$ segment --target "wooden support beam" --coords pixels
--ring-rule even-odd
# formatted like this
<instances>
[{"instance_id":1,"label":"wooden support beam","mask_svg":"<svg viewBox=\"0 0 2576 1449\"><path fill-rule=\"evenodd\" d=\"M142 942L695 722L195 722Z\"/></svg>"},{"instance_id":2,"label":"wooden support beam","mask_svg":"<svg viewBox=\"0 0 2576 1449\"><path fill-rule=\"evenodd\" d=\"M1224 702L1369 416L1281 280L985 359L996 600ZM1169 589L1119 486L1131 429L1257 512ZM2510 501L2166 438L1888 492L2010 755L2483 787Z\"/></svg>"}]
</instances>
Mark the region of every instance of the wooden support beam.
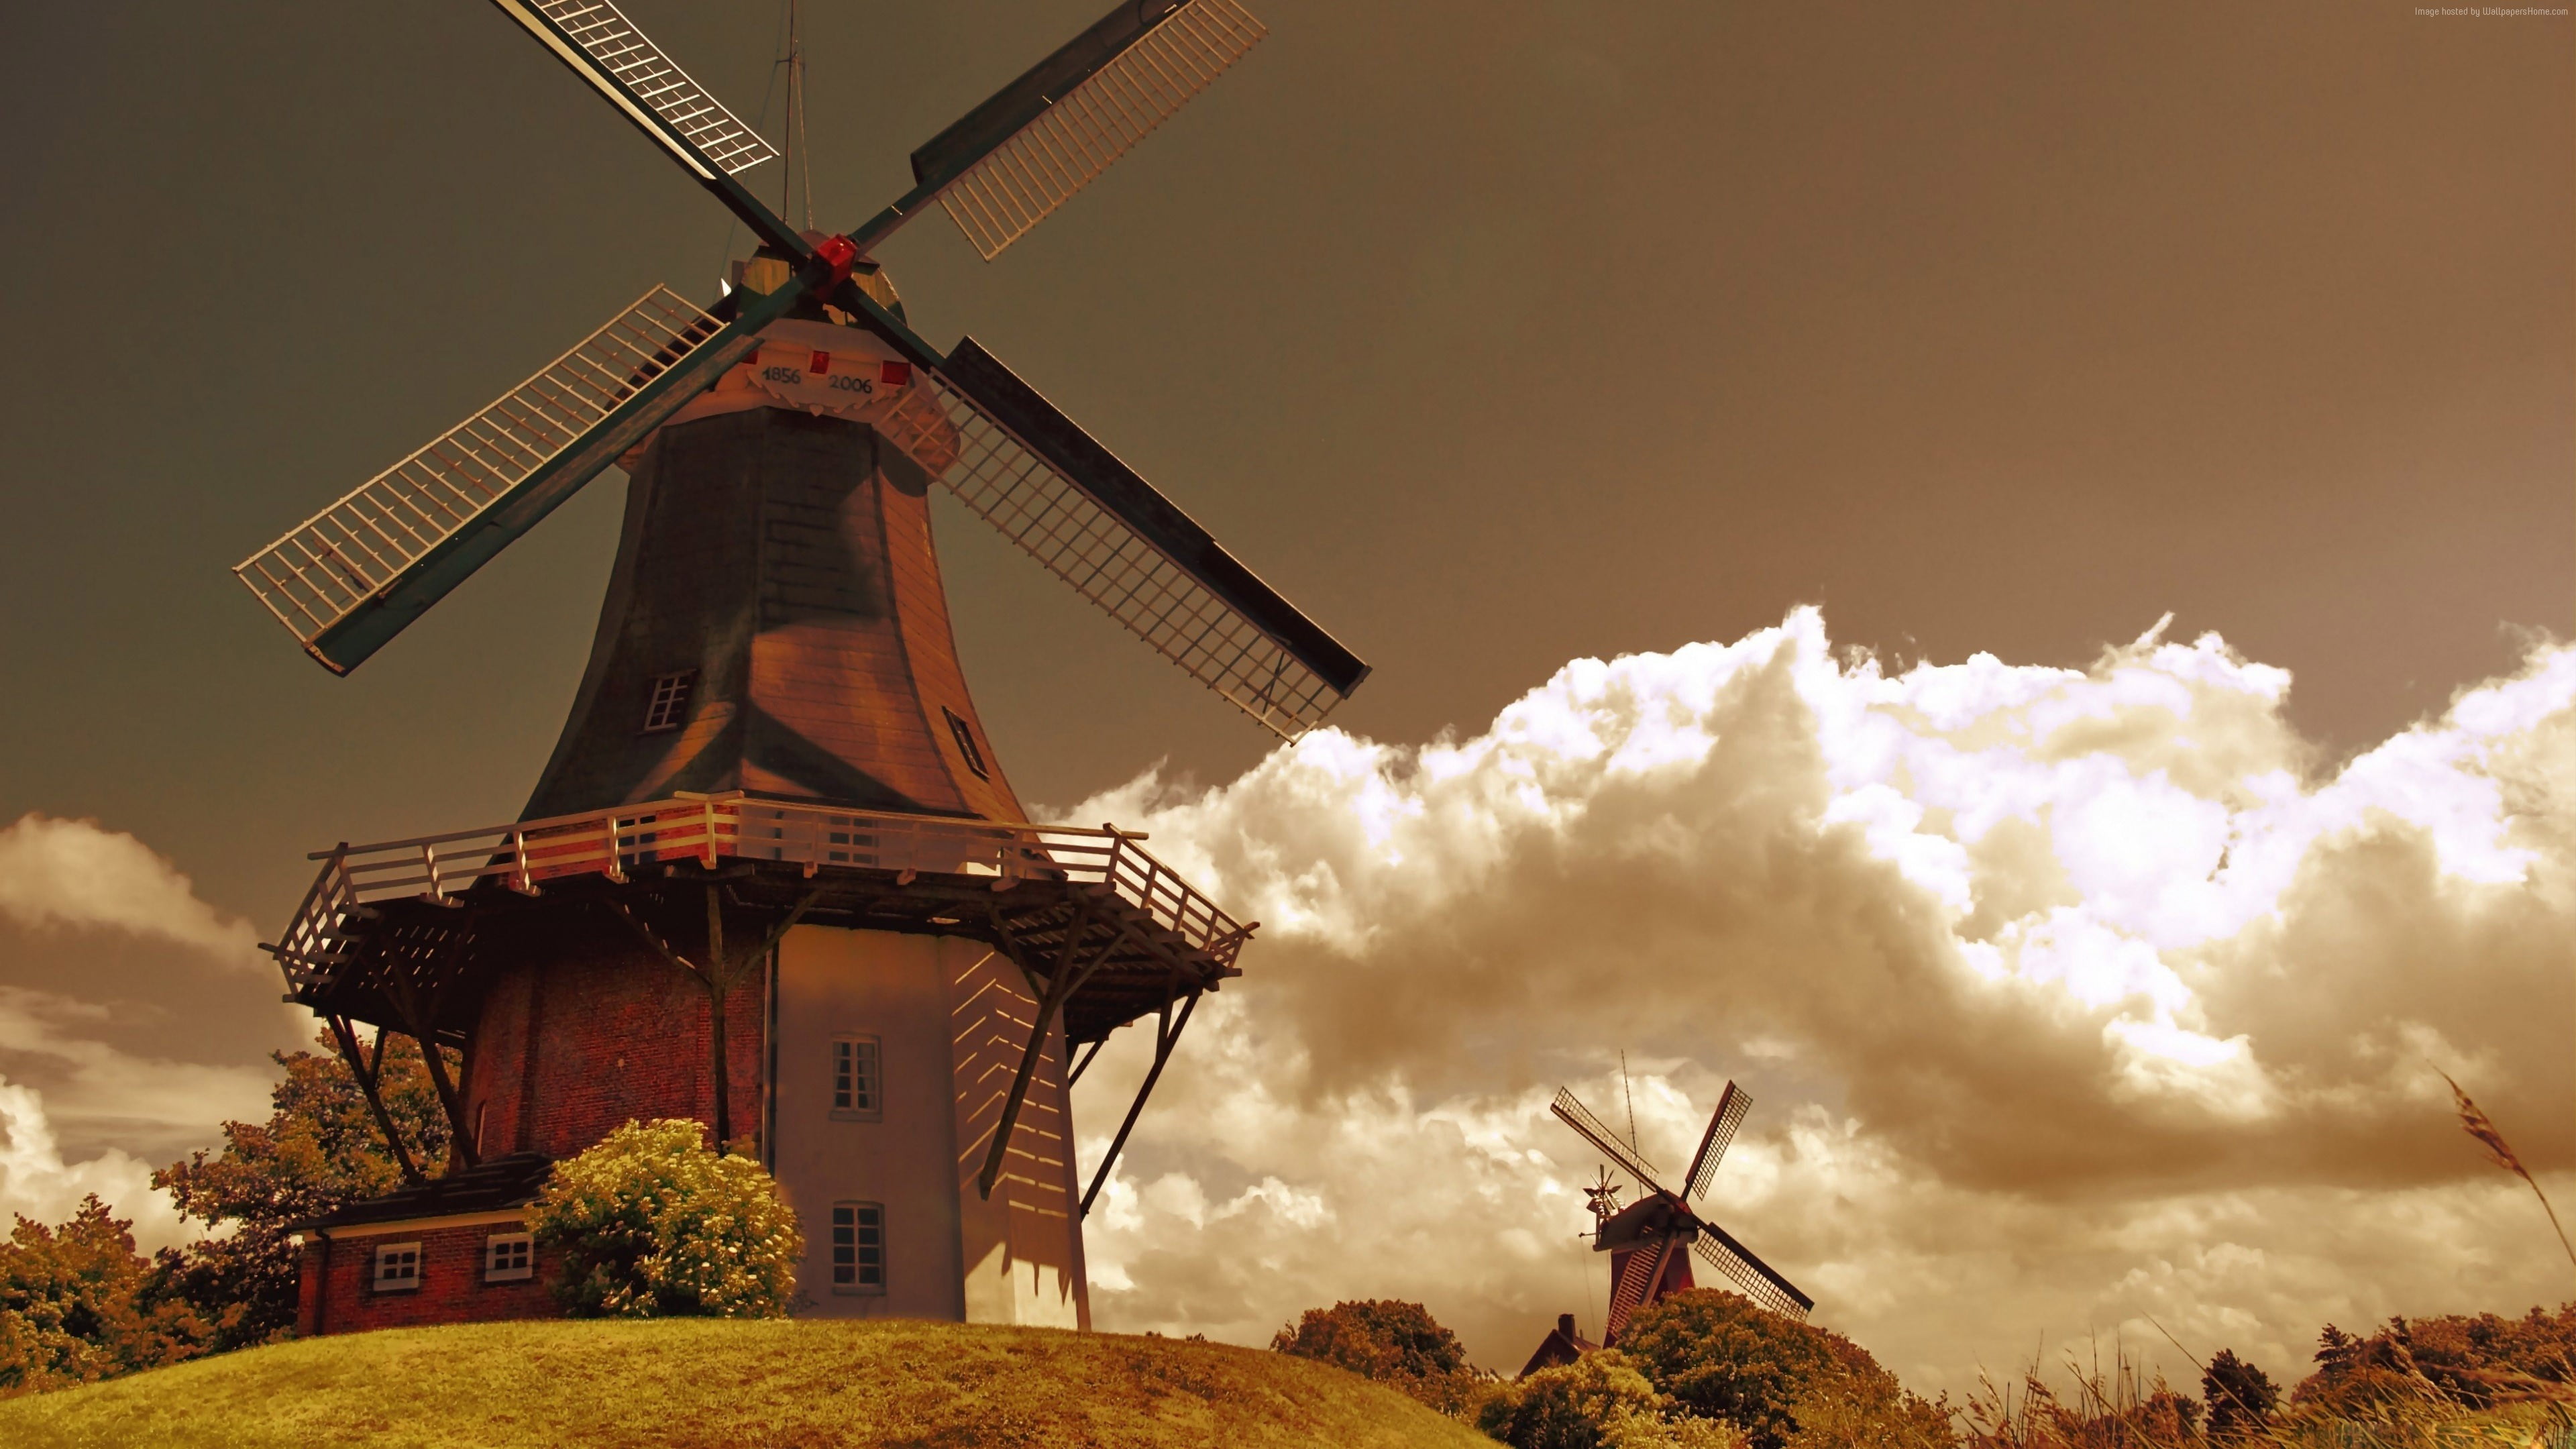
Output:
<instances>
[{"instance_id":1,"label":"wooden support beam","mask_svg":"<svg viewBox=\"0 0 2576 1449\"><path fill-rule=\"evenodd\" d=\"M1079 971L1072 967L1072 958L1080 942L1080 934L1069 934L1032 1025L1031 1036L996 1128L985 1165L978 1176L979 1195L988 1200L1001 1172L1011 1134L1045 1042L1047 1030L1066 999L1128 938L1133 926L1120 926Z\"/></svg>"},{"instance_id":2,"label":"wooden support beam","mask_svg":"<svg viewBox=\"0 0 2576 1449\"><path fill-rule=\"evenodd\" d=\"M1107 1039L1105 1036L1093 1042L1071 1069L1066 1080L1066 1086L1069 1088L1077 1083L1093 1060L1098 1056Z\"/></svg>"},{"instance_id":3,"label":"wooden support beam","mask_svg":"<svg viewBox=\"0 0 2576 1449\"><path fill-rule=\"evenodd\" d=\"M380 1088L382 1064L386 1038L384 1028L378 1026L375 1059L371 1065L364 1060L352 1026L347 1017L335 1014L325 1017L340 1054L349 1067L407 1184L417 1187L425 1182L425 1176L413 1159L381 1096Z\"/></svg>"},{"instance_id":4,"label":"wooden support beam","mask_svg":"<svg viewBox=\"0 0 2576 1449\"><path fill-rule=\"evenodd\" d=\"M436 1020L439 991L434 989L425 1003L413 981L400 976L388 983L387 1000L404 1019L404 1030L420 1045L425 1065L450 1126L450 1169L475 1166L479 1159L459 1086L452 1078L437 1038ZM433 982L444 982L473 938L474 912L468 907L443 945L429 973Z\"/></svg>"},{"instance_id":5,"label":"wooden support beam","mask_svg":"<svg viewBox=\"0 0 2576 1449\"><path fill-rule=\"evenodd\" d=\"M1203 992L1195 988L1186 999L1177 1021L1172 1020L1168 997L1158 1013L1156 1049L1153 1062L1079 1205L1078 1216L1086 1219L1094 1201L1104 1185L1195 1007Z\"/></svg>"}]
</instances>

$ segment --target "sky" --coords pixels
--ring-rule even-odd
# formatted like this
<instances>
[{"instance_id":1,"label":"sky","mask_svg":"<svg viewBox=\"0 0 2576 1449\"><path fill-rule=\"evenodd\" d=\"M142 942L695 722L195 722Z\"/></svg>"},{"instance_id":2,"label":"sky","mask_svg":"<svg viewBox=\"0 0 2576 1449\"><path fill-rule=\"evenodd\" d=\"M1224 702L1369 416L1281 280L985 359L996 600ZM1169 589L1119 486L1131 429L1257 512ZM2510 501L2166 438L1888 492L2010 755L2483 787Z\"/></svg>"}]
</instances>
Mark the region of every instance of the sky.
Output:
<instances>
[{"instance_id":1,"label":"sky","mask_svg":"<svg viewBox=\"0 0 2576 1449\"><path fill-rule=\"evenodd\" d=\"M916 327L942 346L971 331L1377 669L1328 729L1286 749L1142 649L953 506L937 515L962 654L989 734L1024 796L1066 819L1134 825L1263 935L1164 1083L1091 1235L1101 1321L1248 1340L1334 1296L1418 1297L1501 1368L1581 1300L1584 1158L1542 1109L1559 1080L1604 1105L1627 1051L1649 1154L1672 1160L1729 1077L1758 1103L1711 1200L1839 1326L1930 1387L2149 1315L2202 1355L2221 1342L2291 1372L2322 1321L2557 1301L2569 1288L2537 1210L2455 1130L2435 1066L2459 1076L2566 1198L2576 1153L2569 1061L2567 633L2576 615L2576 198L2567 17L2424 14L2409 4L1886 7L1262 2L1272 35L1209 92L992 265L933 217L883 250ZM0 209L0 290L17 344L0 361L0 1014L0 1207L56 1215L94 1186L167 1237L141 1175L263 1106L268 1051L300 1035L255 944L294 908L317 848L509 819L569 706L609 565L622 484L606 476L348 680L314 668L225 573L233 562L513 383L656 282L702 296L745 242L716 207L489 6L433 7L20 6L0 18L12 54L54 57L0 99L17 158ZM1092 17L1093 0L807 5L815 219L846 228L904 188L906 152ZM779 38L776 0L633 0L635 18L737 111L760 115ZM1076 1112L1115 1117L1118 1056Z\"/></svg>"}]
</instances>

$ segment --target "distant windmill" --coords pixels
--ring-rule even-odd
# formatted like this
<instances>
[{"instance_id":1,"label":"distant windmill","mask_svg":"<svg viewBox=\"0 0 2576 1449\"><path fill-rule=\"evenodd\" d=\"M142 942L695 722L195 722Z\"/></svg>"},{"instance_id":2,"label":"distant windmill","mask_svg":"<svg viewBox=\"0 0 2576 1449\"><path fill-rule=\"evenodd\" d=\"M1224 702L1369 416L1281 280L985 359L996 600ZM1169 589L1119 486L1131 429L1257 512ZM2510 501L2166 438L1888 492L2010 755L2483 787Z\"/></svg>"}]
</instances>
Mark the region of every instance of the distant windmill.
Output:
<instances>
[{"instance_id":1,"label":"distant windmill","mask_svg":"<svg viewBox=\"0 0 2576 1449\"><path fill-rule=\"evenodd\" d=\"M1569 1090L1560 1088L1550 1110L1634 1178L1642 1196L1623 1210L1607 1173L1585 1193L1596 1220L1594 1250L1612 1252L1612 1287L1605 1320L1604 1344L1615 1346L1628 1319L1639 1309L1694 1285L1689 1258L1696 1253L1754 1302L1772 1311L1804 1320L1814 1301L1723 1229L1701 1217L1689 1204L1703 1195L1731 1139L1749 1109L1751 1099L1730 1080L1709 1123L1679 1194L1659 1185L1656 1169L1589 1111Z\"/></svg>"}]
</instances>

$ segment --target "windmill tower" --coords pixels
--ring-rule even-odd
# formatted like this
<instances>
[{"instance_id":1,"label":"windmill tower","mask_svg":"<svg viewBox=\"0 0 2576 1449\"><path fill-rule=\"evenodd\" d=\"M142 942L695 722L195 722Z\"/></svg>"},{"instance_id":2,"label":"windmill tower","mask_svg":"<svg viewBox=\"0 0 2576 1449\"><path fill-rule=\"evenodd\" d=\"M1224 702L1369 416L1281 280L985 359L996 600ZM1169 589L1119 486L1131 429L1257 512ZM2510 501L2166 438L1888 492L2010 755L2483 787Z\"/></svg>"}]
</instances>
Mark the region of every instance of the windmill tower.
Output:
<instances>
[{"instance_id":1,"label":"windmill tower","mask_svg":"<svg viewBox=\"0 0 2576 1449\"><path fill-rule=\"evenodd\" d=\"M1586 1197L1595 1218L1594 1250L1611 1253L1611 1286L1602 1345L1615 1347L1631 1315L1669 1295L1695 1286L1690 1261L1695 1253L1739 1291L1764 1308L1804 1320L1814 1301L1716 1223L1703 1218L1690 1204L1702 1197L1750 1104L1750 1097L1729 1081L1703 1135L1679 1193L1660 1186L1657 1170L1629 1143L1623 1142L1567 1089L1560 1088L1550 1111L1634 1178L1640 1197L1623 1209L1606 1169Z\"/></svg>"},{"instance_id":2,"label":"windmill tower","mask_svg":"<svg viewBox=\"0 0 2576 1449\"><path fill-rule=\"evenodd\" d=\"M936 201L989 261L1246 53L1264 30L1231 0L1129 0L912 154L914 189L846 235L794 229L735 179L774 153L605 0L496 0L497 5L747 224L760 245L711 308L657 287L505 396L247 559L235 572L320 664L345 674L613 461L631 477L618 556L573 710L518 822L322 852L317 882L273 949L295 1000L322 1015L371 1099L386 1032L415 1036L426 1053L457 1144L445 1174L405 1161L410 1187L306 1225L306 1331L547 1312L518 1214L550 1166L631 1118L698 1117L724 1142L753 1141L807 1227L810 1312L1088 1326L1080 1227L1200 997L1230 977L1254 925L1237 922L1119 831L1032 826L984 732L955 656L926 497L937 484L1167 659L1286 739L1316 725L1368 668L971 337L942 352L914 332L873 251ZM1075 1179L1068 1090L1113 1031L1151 1016L1154 1063L1087 1189Z\"/></svg>"}]
</instances>

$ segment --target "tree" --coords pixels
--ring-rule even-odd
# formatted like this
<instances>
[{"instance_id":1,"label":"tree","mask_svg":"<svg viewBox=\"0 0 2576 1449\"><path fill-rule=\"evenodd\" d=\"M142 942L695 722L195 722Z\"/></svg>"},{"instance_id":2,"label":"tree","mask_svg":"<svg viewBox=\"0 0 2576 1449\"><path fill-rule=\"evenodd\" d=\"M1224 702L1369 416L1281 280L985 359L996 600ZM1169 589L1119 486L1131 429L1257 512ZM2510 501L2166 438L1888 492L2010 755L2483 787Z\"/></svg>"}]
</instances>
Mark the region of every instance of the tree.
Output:
<instances>
[{"instance_id":1,"label":"tree","mask_svg":"<svg viewBox=\"0 0 2576 1449\"><path fill-rule=\"evenodd\" d=\"M751 1158L709 1149L702 1124L685 1118L628 1123L582 1153L559 1164L528 1214L534 1240L561 1265L554 1292L570 1314L589 1317L783 1317L795 1291L794 1268L804 1249L797 1222L767 1173Z\"/></svg>"},{"instance_id":2,"label":"tree","mask_svg":"<svg viewBox=\"0 0 2576 1449\"><path fill-rule=\"evenodd\" d=\"M1423 1305L1395 1300L1338 1301L1331 1309L1307 1309L1298 1321L1281 1328L1271 1342L1273 1350L1328 1363L1387 1385L1446 1413L1460 1414L1474 1398L1481 1383L1452 1332L1436 1322Z\"/></svg>"},{"instance_id":3,"label":"tree","mask_svg":"<svg viewBox=\"0 0 2576 1449\"><path fill-rule=\"evenodd\" d=\"M173 1295L154 1263L137 1254L129 1220L115 1219L96 1195L87 1196L71 1218L54 1230L19 1215L9 1240L0 1246L0 1393L31 1392L82 1383L193 1357L204 1351L213 1331L189 1304Z\"/></svg>"},{"instance_id":4,"label":"tree","mask_svg":"<svg viewBox=\"0 0 2576 1449\"><path fill-rule=\"evenodd\" d=\"M1753 1449L1793 1449L1805 1442L1799 1436L1803 1419L1831 1420L1833 1434L1817 1442L1858 1435L1855 1442L1945 1444L1950 1442L1948 1410L1910 1394L1861 1347L1840 1335L1763 1309L1739 1295L1719 1290L1693 1289L1668 1296L1629 1318L1618 1348L1660 1391L1689 1413L1741 1428Z\"/></svg>"},{"instance_id":5,"label":"tree","mask_svg":"<svg viewBox=\"0 0 2576 1449\"><path fill-rule=\"evenodd\" d=\"M2212 1440L2245 1435L2257 1430L2278 1406L2278 1390L2259 1368L2238 1358L2230 1349L2221 1349L2212 1359L2202 1377L2203 1398L2208 1410L2208 1433Z\"/></svg>"},{"instance_id":6,"label":"tree","mask_svg":"<svg viewBox=\"0 0 2576 1449\"><path fill-rule=\"evenodd\" d=\"M218 1350L263 1342L293 1328L300 1252L287 1233L289 1225L398 1189L407 1179L377 1117L327 1031L316 1038L326 1052L273 1053L286 1075L272 1091L273 1114L266 1124L224 1123L225 1146L216 1157L201 1151L154 1174L153 1184L172 1193L182 1214L210 1228L168 1271L176 1287L212 1324ZM405 1037L387 1033L378 1068L380 1097L411 1162L432 1170L446 1158L449 1125L417 1046Z\"/></svg>"},{"instance_id":7,"label":"tree","mask_svg":"<svg viewBox=\"0 0 2576 1449\"><path fill-rule=\"evenodd\" d=\"M1733 1427L1675 1412L1676 1407L1621 1352L1608 1350L1585 1354L1573 1362L1541 1370L1493 1389L1477 1410L1476 1422L1480 1431L1517 1449L1742 1449L1745 1440Z\"/></svg>"}]
</instances>

